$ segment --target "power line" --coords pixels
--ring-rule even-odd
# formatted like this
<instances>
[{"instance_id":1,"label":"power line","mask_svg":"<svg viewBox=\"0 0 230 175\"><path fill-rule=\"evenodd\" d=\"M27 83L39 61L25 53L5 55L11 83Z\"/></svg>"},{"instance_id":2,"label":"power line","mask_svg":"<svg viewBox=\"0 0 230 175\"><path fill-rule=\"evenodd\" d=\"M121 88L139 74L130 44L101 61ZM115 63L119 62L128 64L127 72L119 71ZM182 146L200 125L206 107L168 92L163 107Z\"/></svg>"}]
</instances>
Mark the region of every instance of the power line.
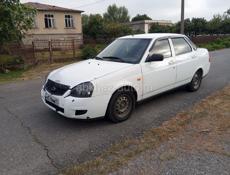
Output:
<instances>
[{"instance_id":1,"label":"power line","mask_svg":"<svg viewBox=\"0 0 230 175\"><path fill-rule=\"evenodd\" d=\"M89 6L94 5L100 3L104 1L107 1L105 0L98 0L98 1L91 3L86 4L81 6L76 7L76 8L80 8Z\"/></svg>"}]
</instances>

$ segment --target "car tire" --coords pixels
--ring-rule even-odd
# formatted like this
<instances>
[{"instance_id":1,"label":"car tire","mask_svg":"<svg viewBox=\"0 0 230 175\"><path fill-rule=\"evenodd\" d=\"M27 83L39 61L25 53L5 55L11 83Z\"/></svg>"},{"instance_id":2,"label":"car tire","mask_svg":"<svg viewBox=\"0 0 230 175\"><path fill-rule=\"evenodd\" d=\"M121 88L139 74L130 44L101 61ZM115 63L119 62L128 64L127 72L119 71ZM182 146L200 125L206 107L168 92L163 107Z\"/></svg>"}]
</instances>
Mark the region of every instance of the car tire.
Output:
<instances>
[{"instance_id":1,"label":"car tire","mask_svg":"<svg viewBox=\"0 0 230 175\"><path fill-rule=\"evenodd\" d=\"M136 101L134 93L130 90L124 89L119 89L112 96L107 109L106 115L111 122L118 123L126 120L131 116L133 109L134 111Z\"/></svg>"},{"instance_id":2,"label":"car tire","mask_svg":"<svg viewBox=\"0 0 230 175\"><path fill-rule=\"evenodd\" d=\"M194 75L191 81L187 86L187 90L191 92L195 92L196 91L200 88L202 80L202 70L198 70Z\"/></svg>"}]
</instances>

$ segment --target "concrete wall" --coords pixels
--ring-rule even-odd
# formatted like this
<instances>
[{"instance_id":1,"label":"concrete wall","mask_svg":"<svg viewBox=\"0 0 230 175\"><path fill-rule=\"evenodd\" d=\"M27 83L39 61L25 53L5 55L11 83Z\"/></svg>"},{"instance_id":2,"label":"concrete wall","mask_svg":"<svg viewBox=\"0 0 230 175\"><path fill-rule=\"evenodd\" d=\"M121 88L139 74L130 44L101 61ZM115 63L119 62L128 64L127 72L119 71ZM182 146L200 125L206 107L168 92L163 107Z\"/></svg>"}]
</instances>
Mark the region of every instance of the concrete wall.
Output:
<instances>
[{"instance_id":1,"label":"concrete wall","mask_svg":"<svg viewBox=\"0 0 230 175\"><path fill-rule=\"evenodd\" d=\"M138 21L127 23L126 24L132 28L134 30L139 30L144 32L145 33L149 33L149 29L150 29L152 25L158 23L159 25L166 26L171 26L172 24L172 22L167 20L141 20L143 21Z\"/></svg>"}]
</instances>

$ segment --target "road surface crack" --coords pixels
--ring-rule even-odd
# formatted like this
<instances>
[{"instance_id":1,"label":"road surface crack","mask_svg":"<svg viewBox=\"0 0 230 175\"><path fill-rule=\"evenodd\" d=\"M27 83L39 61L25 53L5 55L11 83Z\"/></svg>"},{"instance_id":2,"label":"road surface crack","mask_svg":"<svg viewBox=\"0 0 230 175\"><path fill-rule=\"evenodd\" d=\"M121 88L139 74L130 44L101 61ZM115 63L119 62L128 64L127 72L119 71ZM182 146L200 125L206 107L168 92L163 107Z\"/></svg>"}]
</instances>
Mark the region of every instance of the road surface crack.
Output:
<instances>
[{"instance_id":1,"label":"road surface crack","mask_svg":"<svg viewBox=\"0 0 230 175\"><path fill-rule=\"evenodd\" d=\"M57 164L52 157L49 149L48 146L43 143L32 131L31 127L27 126L20 118L6 107L3 108L12 116L17 120L20 122L21 127L25 129L32 138L32 140L40 146L46 153L46 155L49 160L51 164L55 169L60 170L59 164L58 166Z\"/></svg>"}]
</instances>

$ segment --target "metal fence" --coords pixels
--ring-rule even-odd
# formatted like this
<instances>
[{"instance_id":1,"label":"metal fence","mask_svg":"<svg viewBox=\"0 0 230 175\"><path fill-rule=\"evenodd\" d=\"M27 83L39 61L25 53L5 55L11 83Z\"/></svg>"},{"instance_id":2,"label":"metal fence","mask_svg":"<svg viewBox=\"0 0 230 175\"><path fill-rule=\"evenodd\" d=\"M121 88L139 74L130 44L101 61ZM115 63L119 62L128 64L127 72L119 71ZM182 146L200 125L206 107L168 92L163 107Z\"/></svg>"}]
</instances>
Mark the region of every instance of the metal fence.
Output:
<instances>
[{"instance_id":1,"label":"metal fence","mask_svg":"<svg viewBox=\"0 0 230 175\"><path fill-rule=\"evenodd\" d=\"M24 59L25 64L30 65L36 64L40 62L45 62L49 63L56 62L60 62L64 61L73 60L80 57L81 51L80 53L80 48L82 44L82 40L70 39L68 40L34 40L31 45L24 45L20 43L13 43L6 47L11 55L15 55L20 56ZM220 38L230 37L230 35L203 35L199 36L190 37L193 41L194 43L199 44L208 43ZM93 45L95 44L102 43L106 44L112 41L114 39L96 39L98 40L89 39L85 38L84 41L85 44L89 44Z\"/></svg>"},{"instance_id":2,"label":"metal fence","mask_svg":"<svg viewBox=\"0 0 230 175\"><path fill-rule=\"evenodd\" d=\"M72 60L80 56L80 52L81 42L80 40L72 39L70 40L34 40L31 45L26 45L19 43L14 43L9 45L8 48L10 54L20 56L23 58L26 64L36 64L40 62L46 62L50 63L57 62Z\"/></svg>"}]
</instances>

